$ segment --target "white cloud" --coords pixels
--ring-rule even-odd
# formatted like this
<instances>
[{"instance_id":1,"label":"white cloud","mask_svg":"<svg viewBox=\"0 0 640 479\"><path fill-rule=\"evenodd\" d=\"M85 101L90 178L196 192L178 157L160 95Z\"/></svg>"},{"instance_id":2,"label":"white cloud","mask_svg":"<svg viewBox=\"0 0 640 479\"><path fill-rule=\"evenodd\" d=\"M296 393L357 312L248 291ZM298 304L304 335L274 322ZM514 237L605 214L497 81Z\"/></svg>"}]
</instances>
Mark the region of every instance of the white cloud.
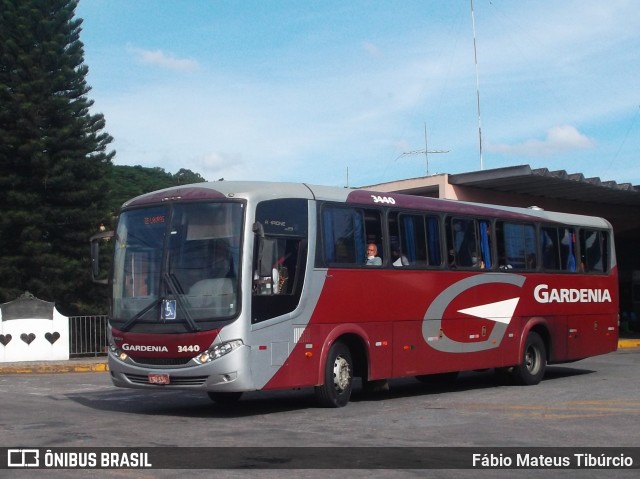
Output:
<instances>
[{"instance_id":1,"label":"white cloud","mask_svg":"<svg viewBox=\"0 0 640 479\"><path fill-rule=\"evenodd\" d=\"M487 150L492 152L511 155L517 155L534 157L539 156L545 156L575 150L583 150L592 148L596 146L596 141L581 133L574 127L570 125L563 125L554 127L548 130L546 138L542 140L535 139L531 139L518 144L491 144L487 145Z\"/></svg>"},{"instance_id":2,"label":"white cloud","mask_svg":"<svg viewBox=\"0 0 640 479\"><path fill-rule=\"evenodd\" d=\"M429 170L454 172L475 170L478 147L475 71L468 10L452 1L452 17L405 18L408 27L364 22L343 32L329 14L321 23L310 23L305 42L286 29L266 36L251 28L212 35L184 36L182 45L161 36L146 38L122 34L116 43L110 36L87 64L106 64L93 70L96 107L106 115L108 132L114 136L118 163L161 167L173 172L184 166L210 179L291 179L331 184L340 183L348 166L351 184L368 184L425 173L425 159L419 155L397 158L403 153L424 148L424 124L428 126L430 150L449 150L448 154L429 157ZM548 1L538 8L522 10L519 2L497 0L478 8L478 45L484 145L488 169L513 158L539 158L561 169L580 161L584 168L604 156L612 157L610 170L626 172L620 179L637 177L637 138L622 139L620 134L629 131L630 114L637 105L634 70L623 66L637 64L640 38L637 34L638 11L633 4L611 2L593 4ZM132 59L151 72L130 71ZM198 75L183 75L178 82L172 73L198 70ZM132 40L124 58L120 44ZM121 62L116 69L106 58ZM155 50L132 45L154 45ZM570 125L580 125L588 135ZM192 60L183 52L194 52Z\"/></svg>"},{"instance_id":3,"label":"white cloud","mask_svg":"<svg viewBox=\"0 0 640 479\"><path fill-rule=\"evenodd\" d=\"M198 62L192 59L184 58L178 58L161 50L147 50L133 47L129 47L129 52L133 54L138 62L145 64L156 66L166 69L182 71L196 71L199 67Z\"/></svg>"}]
</instances>

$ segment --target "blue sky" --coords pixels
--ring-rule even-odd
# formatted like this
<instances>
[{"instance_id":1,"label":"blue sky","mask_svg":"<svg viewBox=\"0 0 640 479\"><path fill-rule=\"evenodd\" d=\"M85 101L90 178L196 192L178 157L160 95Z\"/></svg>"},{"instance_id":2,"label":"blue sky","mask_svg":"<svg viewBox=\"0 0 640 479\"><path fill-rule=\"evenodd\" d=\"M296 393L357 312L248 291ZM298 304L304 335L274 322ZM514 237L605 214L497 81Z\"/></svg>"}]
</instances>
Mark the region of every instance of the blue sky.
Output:
<instances>
[{"instance_id":1,"label":"blue sky","mask_svg":"<svg viewBox=\"0 0 640 479\"><path fill-rule=\"evenodd\" d=\"M634 0L474 0L480 102L480 123L478 115L471 0L340 1L80 0L76 15L84 20L82 35L94 111L105 114L107 131L114 137L115 163L163 168L172 174L185 167L201 174L207 179L292 181L341 186L359 186L440 173L461 173L481 169L479 123L482 131L482 168L489 169L523 164L640 185L640 9ZM405 154L425 149L425 125L428 150L449 153Z\"/></svg>"}]
</instances>

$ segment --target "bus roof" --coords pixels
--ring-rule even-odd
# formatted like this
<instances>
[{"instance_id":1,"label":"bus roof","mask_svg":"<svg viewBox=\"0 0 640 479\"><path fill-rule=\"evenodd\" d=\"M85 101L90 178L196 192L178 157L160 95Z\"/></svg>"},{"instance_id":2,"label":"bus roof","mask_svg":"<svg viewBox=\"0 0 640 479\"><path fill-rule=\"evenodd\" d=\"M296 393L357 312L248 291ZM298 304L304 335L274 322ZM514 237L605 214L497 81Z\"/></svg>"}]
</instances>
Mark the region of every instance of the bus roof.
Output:
<instances>
[{"instance_id":1,"label":"bus roof","mask_svg":"<svg viewBox=\"0 0 640 479\"><path fill-rule=\"evenodd\" d=\"M281 198L299 198L341 202L371 207L390 205L402 209L413 209L451 214L493 217L523 221L557 222L569 225L576 225L610 229L610 223L603 218L567 213L547 211L536 208L523 208L417 196L398 193L383 193L364 189L336 187L298 183L255 181L219 181L184 185L164 189L138 196L124 203L123 208L143 206L174 200L191 201L212 199L242 198L254 201Z\"/></svg>"}]
</instances>

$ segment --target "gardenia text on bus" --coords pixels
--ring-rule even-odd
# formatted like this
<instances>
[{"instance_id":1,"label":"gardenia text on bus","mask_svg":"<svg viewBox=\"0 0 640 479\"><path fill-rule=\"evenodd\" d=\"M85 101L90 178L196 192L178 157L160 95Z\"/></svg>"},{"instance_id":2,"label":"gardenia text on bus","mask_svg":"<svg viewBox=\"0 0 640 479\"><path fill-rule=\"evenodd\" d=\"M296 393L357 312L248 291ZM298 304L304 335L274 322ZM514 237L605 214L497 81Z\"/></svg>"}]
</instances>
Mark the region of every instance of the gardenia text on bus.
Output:
<instances>
[{"instance_id":1,"label":"gardenia text on bus","mask_svg":"<svg viewBox=\"0 0 640 479\"><path fill-rule=\"evenodd\" d=\"M534 297L537 302L542 303L551 303L555 302L560 303L594 302L601 303L612 301L610 293L608 289L567 289L563 288L559 289L551 288L550 290L547 284L539 284L534 290Z\"/></svg>"}]
</instances>

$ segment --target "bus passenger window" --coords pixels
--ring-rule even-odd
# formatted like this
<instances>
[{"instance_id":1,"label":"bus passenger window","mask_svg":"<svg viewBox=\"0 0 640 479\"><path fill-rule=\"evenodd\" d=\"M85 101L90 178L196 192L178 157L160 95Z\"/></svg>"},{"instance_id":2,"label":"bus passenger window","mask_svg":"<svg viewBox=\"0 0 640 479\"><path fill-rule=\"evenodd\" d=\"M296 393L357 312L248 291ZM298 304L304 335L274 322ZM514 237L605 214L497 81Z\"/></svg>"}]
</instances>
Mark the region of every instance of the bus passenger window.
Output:
<instances>
[{"instance_id":1,"label":"bus passenger window","mask_svg":"<svg viewBox=\"0 0 640 479\"><path fill-rule=\"evenodd\" d=\"M493 264L491 250L492 252L491 229L491 225L489 221L481 220L479 223L479 240L480 246L478 250L479 256L476 265L481 268L492 268Z\"/></svg>"},{"instance_id":2,"label":"bus passenger window","mask_svg":"<svg viewBox=\"0 0 640 479\"><path fill-rule=\"evenodd\" d=\"M535 270L537 266L537 258L536 235L534 224L526 224L499 222L497 226L497 231L499 231L498 246L501 269L508 269Z\"/></svg>"},{"instance_id":3,"label":"bus passenger window","mask_svg":"<svg viewBox=\"0 0 640 479\"><path fill-rule=\"evenodd\" d=\"M442 262L440 228L440 217L421 214L399 213L391 211L388 217L388 226L391 257L390 262L393 267L403 267L410 266L414 267L441 266Z\"/></svg>"},{"instance_id":4,"label":"bus passenger window","mask_svg":"<svg viewBox=\"0 0 640 479\"><path fill-rule=\"evenodd\" d=\"M450 257L449 262L451 267L477 268L480 269L492 268L493 263L491 255L491 223L487 220L465 219L460 219L456 218L451 220L447 223L449 247L449 253Z\"/></svg>"},{"instance_id":5,"label":"bus passenger window","mask_svg":"<svg viewBox=\"0 0 640 479\"><path fill-rule=\"evenodd\" d=\"M607 241L606 233L601 231L587 230L580 230L580 246L581 256L580 271L585 272L593 272L602 273L606 271L606 261Z\"/></svg>"},{"instance_id":6,"label":"bus passenger window","mask_svg":"<svg viewBox=\"0 0 640 479\"><path fill-rule=\"evenodd\" d=\"M473 266L473 255L475 254L477 259L476 239L472 220L463 220L457 219L452 221L453 233L453 238L455 264L460 267L469 267Z\"/></svg>"},{"instance_id":7,"label":"bus passenger window","mask_svg":"<svg viewBox=\"0 0 640 479\"><path fill-rule=\"evenodd\" d=\"M559 249L558 232L557 228L552 228L546 227L541 229L541 247L543 264L544 270L558 270L560 263L559 257L560 257Z\"/></svg>"},{"instance_id":8,"label":"bus passenger window","mask_svg":"<svg viewBox=\"0 0 640 479\"><path fill-rule=\"evenodd\" d=\"M378 251L376 255L382 262L384 250L382 242L383 235L380 212L376 210L364 210L356 208L333 206L326 206L322 212L322 226L320 236L323 246L323 257L317 259L326 265L349 267L366 265L367 259L367 245L373 243Z\"/></svg>"},{"instance_id":9,"label":"bus passenger window","mask_svg":"<svg viewBox=\"0 0 640 479\"><path fill-rule=\"evenodd\" d=\"M429 216L426 218L427 234L427 246L426 246L428 257L428 264L432 266L440 266L442 263L441 246L440 222L438 217L433 216Z\"/></svg>"},{"instance_id":10,"label":"bus passenger window","mask_svg":"<svg viewBox=\"0 0 640 479\"><path fill-rule=\"evenodd\" d=\"M545 227L541 229L541 243L544 268L550 270L557 270L575 272L578 268L576 258L576 238L575 231L571 228L565 228Z\"/></svg>"},{"instance_id":11,"label":"bus passenger window","mask_svg":"<svg viewBox=\"0 0 640 479\"><path fill-rule=\"evenodd\" d=\"M331 207L326 207L322 213L322 236L324 256L324 260L326 264L354 265L363 260L365 255L364 219L360 211L351 208Z\"/></svg>"},{"instance_id":12,"label":"bus passenger window","mask_svg":"<svg viewBox=\"0 0 640 479\"><path fill-rule=\"evenodd\" d=\"M367 245L366 249L368 249L370 244L375 246L374 258L375 257L379 258L377 260L373 260L375 265L381 265L384 260L384 254L385 252L382 240L383 236L380 212L376 210L364 210L364 214L365 224L364 224L367 241ZM365 264L370 264L369 259L370 255L368 251L362 261Z\"/></svg>"},{"instance_id":13,"label":"bus passenger window","mask_svg":"<svg viewBox=\"0 0 640 479\"><path fill-rule=\"evenodd\" d=\"M574 272L577 270L576 252L575 233L573 229L567 228L561 229L562 238L560 242L561 258L562 261L561 265L563 270Z\"/></svg>"},{"instance_id":14,"label":"bus passenger window","mask_svg":"<svg viewBox=\"0 0 640 479\"><path fill-rule=\"evenodd\" d=\"M428 265L427 251L426 232L424 222L424 217L421 215L400 214L398 221L398 236L391 237L392 261L393 266Z\"/></svg>"}]
</instances>

